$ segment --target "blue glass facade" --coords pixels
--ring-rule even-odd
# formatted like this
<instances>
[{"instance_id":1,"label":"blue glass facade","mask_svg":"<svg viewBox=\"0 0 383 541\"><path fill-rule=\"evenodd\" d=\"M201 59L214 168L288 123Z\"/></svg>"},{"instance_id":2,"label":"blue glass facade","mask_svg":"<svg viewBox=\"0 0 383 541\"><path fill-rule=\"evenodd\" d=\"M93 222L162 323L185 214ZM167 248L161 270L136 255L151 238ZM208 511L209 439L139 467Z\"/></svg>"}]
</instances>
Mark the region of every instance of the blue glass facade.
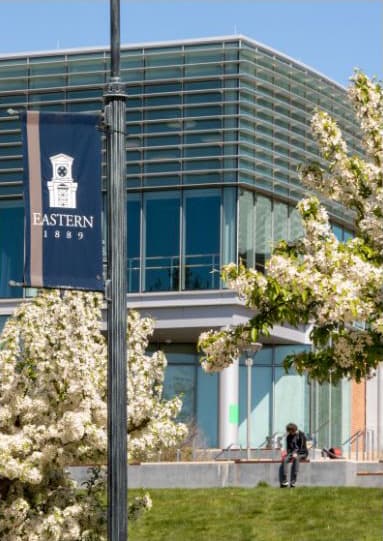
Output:
<instances>
[{"instance_id":1,"label":"blue glass facade","mask_svg":"<svg viewBox=\"0 0 383 541\"><path fill-rule=\"evenodd\" d=\"M274 242L282 238L293 239L300 235L301 228L294 204L306 191L298 182L297 168L300 163L319 158L308 124L315 108L324 108L335 117L343 131L351 151L359 153L358 132L343 88L297 62L243 37L122 47L121 57L122 79L126 82L128 96L126 122L128 253L127 270L128 288L132 301L154 295L178 294L179 306L178 318L182 317L183 293L218 292L223 290L218 271L222 265L240 259L262 270ZM101 49L7 56L0 59L0 302L23 296L21 288L9 288L9 280L22 280L23 222L21 140L19 118L8 109L102 113L103 95L109 72L109 52ZM285 376L276 359L284 346L271 346L273 352L271 364L257 365L254 370L255 399L254 416L263 419L255 432L256 444L260 444L270 432L283 430L285 410L296 417L307 430L315 429L314 414L309 412L307 384L295 375ZM171 340L180 342L177 352L171 351L167 380L168 393L185 387L185 415L196 420L212 446L217 444L217 378L204 375L198 367L195 349L195 335L186 332L193 323L185 318L185 334L175 336L169 323L168 334ZM335 231L343 239L352 234L352 220L340 206L333 205L329 207ZM292 387L299 388L299 406L283 410ZM243 416L240 412L240 438L244 434ZM102 181L105 188L105 162Z\"/></svg>"}]
</instances>

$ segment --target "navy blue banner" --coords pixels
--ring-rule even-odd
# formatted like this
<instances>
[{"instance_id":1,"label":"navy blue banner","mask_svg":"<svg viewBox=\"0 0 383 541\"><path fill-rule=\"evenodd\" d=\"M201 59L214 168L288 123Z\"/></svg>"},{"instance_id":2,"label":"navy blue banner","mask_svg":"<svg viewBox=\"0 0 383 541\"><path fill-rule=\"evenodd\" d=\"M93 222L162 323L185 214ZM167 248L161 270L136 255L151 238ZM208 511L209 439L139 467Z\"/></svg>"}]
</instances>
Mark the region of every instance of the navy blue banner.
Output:
<instances>
[{"instance_id":1,"label":"navy blue banner","mask_svg":"<svg viewBox=\"0 0 383 541\"><path fill-rule=\"evenodd\" d=\"M26 286L37 287L79 289L100 291L104 289L102 270L101 205L101 136L97 127L99 120L97 115L58 113L27 112L21 114L22 126L25 207L25 257L24 280Z\"/></svg>"}]
</instances>

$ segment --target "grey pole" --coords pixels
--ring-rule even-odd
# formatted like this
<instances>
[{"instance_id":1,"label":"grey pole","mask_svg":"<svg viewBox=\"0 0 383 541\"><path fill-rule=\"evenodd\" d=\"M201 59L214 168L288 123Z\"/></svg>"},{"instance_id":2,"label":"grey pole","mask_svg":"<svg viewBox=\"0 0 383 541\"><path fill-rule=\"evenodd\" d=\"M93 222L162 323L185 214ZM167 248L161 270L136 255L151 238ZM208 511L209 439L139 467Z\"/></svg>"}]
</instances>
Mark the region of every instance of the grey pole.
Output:
<instances>
[{"instance_id":1,"label":"grey pole","mask_svg":"<svg viewBox=\"0 0 383 541\"><path fill-rule=\"evenodd\" d=\"M111 62L110 78L104 97L107 147L107 205L108 219L107 242L107 293L108 369L108 476L108 541L127 541L127 408L126 385L127 376L126 353L126 295L127 289L126 266L126 247L127 243L126 222L126 192L125 185L126 173L125 140L126 97L125 88L120 79L120 0L110 0Z\"/></svg>"}]
</instances>

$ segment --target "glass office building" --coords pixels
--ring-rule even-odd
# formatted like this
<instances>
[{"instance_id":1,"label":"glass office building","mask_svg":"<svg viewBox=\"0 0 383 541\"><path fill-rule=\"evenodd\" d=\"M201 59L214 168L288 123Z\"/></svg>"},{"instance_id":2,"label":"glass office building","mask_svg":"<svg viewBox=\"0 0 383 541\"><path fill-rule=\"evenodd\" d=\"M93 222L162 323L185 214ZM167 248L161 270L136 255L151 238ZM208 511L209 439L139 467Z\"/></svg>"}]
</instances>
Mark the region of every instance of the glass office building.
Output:
<instances>
[{"instance_id":1,"label":"glass office building","mask_svg":"<svg viewBox=\"0 0 383 541\"><path fill-rule=\"evenodd\" d=\"M234 370L234 396L221 396L228 376L205 375L199 366L196 344L198 334L207 328L216 328L246 320L249 313L220 280L219 269L223 264L241 259L248 265L262 270L276 240L298 238L302 228L294 205L307 192L299 182L297 168L301 163L320 159L310 133L310 118L317 107L325 109L338 121L352 152L359 153L358 130L343 87L288 57L243 36L126 46L121 50L121 76L127 87L126 179L128 234L128 305L155 316L157 322L152 347L166 350L168 358L166 394L184 393L183 418L197 423L206 446L231 444L222 434L221 424L239 428L239 442L246 443L246 369L241 360ZM101 115L105 87L109 76L109 51L105 48L10 55L0 57L0 326L26 291L9 285L9 280L22 280L23 230L22 169L20 123L16 112L23 109L47 111L89 112ZM293 419L308 432L314 433L321 445L342 443L350 433L350 394L347 382L336 388L320 387L293 373L286 375L281 364L286 353L310 347L307 329L277 327L255 359L253 373L252 445L261 445L270 434L283 432L285 424ZM352 235L352 219L341 206L329 205L335 233L344 241ZM231 407L229 418L224 410Z\"/></svg>"}]
</instances>

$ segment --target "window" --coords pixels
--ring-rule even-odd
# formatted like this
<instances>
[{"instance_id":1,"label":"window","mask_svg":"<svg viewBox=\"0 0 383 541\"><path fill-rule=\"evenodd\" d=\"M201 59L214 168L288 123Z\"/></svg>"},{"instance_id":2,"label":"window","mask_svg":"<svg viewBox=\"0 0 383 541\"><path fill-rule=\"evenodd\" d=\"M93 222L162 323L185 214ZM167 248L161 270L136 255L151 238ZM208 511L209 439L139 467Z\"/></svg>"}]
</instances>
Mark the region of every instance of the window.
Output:
<instances>
[{"instance_id":1,"label":"window","mask_svg":"<svg viewBox=\"0 0 383 541\"><path fill-rule=\"evenodd\" d=\"M23 266L23 254L24 234L23 230L24 212L21 200L12 202L4 201L0 201L0 259L1 263L0 284L0 297L23 297L22 288L12 287L9 286L9 281L13 280L18 282L22 282Z\"/></svg>"},{"instance_id":2,"label":"window","mask_svg":"<svg viewBox=\"0 0 383 541\"><path fill-rule=\"evenodd\" d=\"M238 254L239 258L246 267L254 267L254 218L255 217L254 210L254 197L252 192L246 190L240 194L239 205L239 215Z\"/></svg>"},{"instance_id":3,"label":"window","mask_svg":"<svg viewBox=\"0 0 383 541\"><path fill-rule=\"evenodd\" d=\"M141 206L139 198L130 195L127 204L127 288L128 292L139 292L140 261L140 212Z\"/></svg>"},{"instance_id":4,"label":"window","mask_svg":"<svg viewBox=\"0 0 383 541\"><path fill-rule=\"evenodd\" d=\"M255 247L256 249L255 262L257 270L264 271L265 263L271 252L272 236L271 200L261 196L257 196L256 209Z\"/></svg>"},{"instance_id":5,"label":"window","mask_svg":"<svg viewBox=\"0 0 383 541\"><path fill-rule=\"evenodd\" d=\"M184 247L185 269L185 289L189 290L200 289L212 289L219 288L220 268L220 196L218 191L200 191L186 192L184 209L185 220Z\"/></svg>"},{"instance_id":6,"label":"window","mask_svg":"<svg viewBox=\"0 0 383 541\"><path fill-rule=\"evenodd\" d=\"M144 286L144 291L162 291L177 290L179 287L179 258L180 214L180 199L177 192L167 192L159 194L147 194L145 201L145 236L144 275L145 279Z\"/></svg>"},{"instance_id":7,"label":"window","mask_svg":"<svg viewBox=\"0 0 383 541\"><path fill-rule=\"evenodd\" d=\"M220 287L220 269L223 257L226 262L235 260L235 219L236 209L235 191L230 188L225 191L223 213L221 209L221 189L192 189L185 190L183 199L177 190L162 192L149 192L144 195L143 213L141 209L140 196L136 194L128 194L127 211L127 272L129 292L148 291L171 291L175 290L216 289ZM165 175L161 178L153 177L155 183L169 186L180 180L176 177ZM225 223L221 246L221 221ZM141 241L141 230L143 234Z\"/></svg>"}]
</instances>

